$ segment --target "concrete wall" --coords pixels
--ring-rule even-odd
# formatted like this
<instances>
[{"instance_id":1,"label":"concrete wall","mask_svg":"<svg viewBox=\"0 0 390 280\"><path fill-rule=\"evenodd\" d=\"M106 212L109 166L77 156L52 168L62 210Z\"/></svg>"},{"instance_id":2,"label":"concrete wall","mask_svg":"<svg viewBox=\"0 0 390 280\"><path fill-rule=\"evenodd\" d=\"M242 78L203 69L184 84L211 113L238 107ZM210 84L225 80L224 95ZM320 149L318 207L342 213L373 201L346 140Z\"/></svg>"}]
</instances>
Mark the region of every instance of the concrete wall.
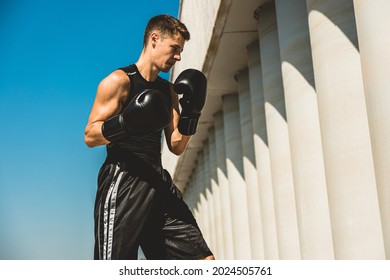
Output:
<instances>
[{"instance_id":1,"label":"concrete wall","mask_svg":"<svg viewBox=\"0 0 390 280\"><path fill-rule=\"evenodd\" d=\"M172 79L185 69L190 67L202 70L208 76L208 96L197 133L192 139L186 152L180 157L172 156L165 147L163 151L163 163L172 175L197 219L207 241L218 259L390 259L390 253L390 145L388 140L390 136L390 82L390 40L387 34L390 24L386 11L390 11L390 1L384 0L245 0L212 1L182 0L179 18L188 26L192 37L186 46L182 61L175 66Z\"/></svg>"}]
</instances>

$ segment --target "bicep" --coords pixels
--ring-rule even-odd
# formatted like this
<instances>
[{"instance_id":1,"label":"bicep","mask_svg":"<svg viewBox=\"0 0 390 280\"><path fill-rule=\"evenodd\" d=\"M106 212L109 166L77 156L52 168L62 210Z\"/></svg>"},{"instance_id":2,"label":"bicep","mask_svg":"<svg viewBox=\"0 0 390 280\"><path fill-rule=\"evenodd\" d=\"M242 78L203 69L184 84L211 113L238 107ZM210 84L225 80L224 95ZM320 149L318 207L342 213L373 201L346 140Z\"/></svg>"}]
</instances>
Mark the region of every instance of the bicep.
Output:
<instances>
[{"instance_id":1,"label":"bicep","mask_svg":"<svg viewBox=\"0 0 390 280\"><path fill-rule=\"evenodd\" d=\"M118 81L118 77L114 76L107 76L99 85L97 91L95 100L93 105L91 111L88 122L90 124L97 122L102 122L115 115L119 113L122 109L122 105L124 101L128 91L126 85L123 84L123 82Z\"/></svg>"},{"instance_id":2,"label":"bicep","mask_svg":"<svg viewBox=\"0 0 390 280\"><path fill-rule=\"evenodd\" d=\"M102 134L101 129L104 121L120 112L122 108L122 105L128 94L128 90L130 85L129 79L125 73L113 72L99 84L97 91L95 100L90 113L84 133L84 140L89 147L107 144L108 143Z\"/></svg>"}]
</instances>

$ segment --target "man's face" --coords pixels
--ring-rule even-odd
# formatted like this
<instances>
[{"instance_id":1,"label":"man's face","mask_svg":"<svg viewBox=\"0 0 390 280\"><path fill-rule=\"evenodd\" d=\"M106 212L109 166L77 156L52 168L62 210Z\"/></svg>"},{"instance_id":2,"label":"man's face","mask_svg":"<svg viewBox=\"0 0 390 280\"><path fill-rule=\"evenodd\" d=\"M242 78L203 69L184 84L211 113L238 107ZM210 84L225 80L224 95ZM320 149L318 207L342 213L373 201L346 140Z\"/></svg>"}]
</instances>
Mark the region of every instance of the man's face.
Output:
<instances>
[{"instance_id":1,"label":"man's face","mask_svg":"<svg viewBox=\"0 0 390 280\"><path fill-rule=\"evenodd\" d=\"M181 53L183 50L185 41L183 37L178 32L171 37L167 35L163 36L162 37L160 33L158 37L155 41L154 58L155 65L161 72L168 72L176 62L181 60Z\"/></svg>"}]
</instances>

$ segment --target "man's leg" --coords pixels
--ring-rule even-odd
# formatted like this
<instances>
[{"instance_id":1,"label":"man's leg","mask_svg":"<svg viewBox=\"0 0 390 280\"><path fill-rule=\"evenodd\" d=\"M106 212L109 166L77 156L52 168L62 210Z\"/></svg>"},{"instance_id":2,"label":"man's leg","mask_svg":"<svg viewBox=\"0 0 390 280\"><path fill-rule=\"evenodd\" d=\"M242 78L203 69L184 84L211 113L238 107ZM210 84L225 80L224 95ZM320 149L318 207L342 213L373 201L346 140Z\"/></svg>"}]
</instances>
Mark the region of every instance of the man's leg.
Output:
<instances>
[{"instance_id":1,"label":"man's leg","mask_svg":"<svg viewBox=\"0 0 390 280\"><path fill-rule=\"evenodd\" d=\"M155 217L153 221L148 223L143 234L142 247L147 259L214 259L213 255L206 243L193 215L184 201L183 201L181 192L173 183L168 173L164 170L164 182L165 180L164 190L159 199L162 203L159 209L154 209L152 216Z\"/></svg>"},{"instance_id":2,"label":"man's leg","mask_svg":"<svg viewBox=\"0 0 390 280\"><path fill-rule=\"evenodd\" d=\"M124 163L116 165L114 163L115 168L111 168L110 172L115 174L107 176L110 179L104 180L102 193L95 209L95 234L96 238L95 253L95 259L137 259L137 255L141 231L148 217L154 197L155 190L146 182L141 180L129 172L133 169L128 164Z\"/></svg>"}]
</instances>

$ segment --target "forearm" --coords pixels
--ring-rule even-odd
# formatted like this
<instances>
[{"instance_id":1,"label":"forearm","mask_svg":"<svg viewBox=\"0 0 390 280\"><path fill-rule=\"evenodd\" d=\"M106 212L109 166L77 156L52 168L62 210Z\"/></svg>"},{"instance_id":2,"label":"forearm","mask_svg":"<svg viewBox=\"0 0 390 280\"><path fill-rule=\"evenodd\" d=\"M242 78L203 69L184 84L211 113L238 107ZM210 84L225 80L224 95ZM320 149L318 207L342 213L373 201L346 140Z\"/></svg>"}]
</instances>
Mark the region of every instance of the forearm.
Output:
<instances>
[{"instance_id":1,"label":"forearm","mask_svg":"<svg viewBox=\"0 0 390 280\"><path fill-rule=\"evenodd\" d=\"M85 130L84 140L88 147L90 147L90 148L102 145L105 145L109 143L104 137L102 133L102 127L103 121L98 121L100 122L95 122L91 124L87 125L86 129Z\"/></svg>"},{"instance_id":2,"label":"forearm","mask_svg":"<svg viewBox=\"0 0 390 280\"><path fill-rule=\"evenodd\" d=\"M181 155L185 150L191 138L191 136L186 136L181 134L178 130L179 129L175 129L172 134L171 137L171 143L170 147L171 152L177 155Z\"/></svg>"}]
</instances>

